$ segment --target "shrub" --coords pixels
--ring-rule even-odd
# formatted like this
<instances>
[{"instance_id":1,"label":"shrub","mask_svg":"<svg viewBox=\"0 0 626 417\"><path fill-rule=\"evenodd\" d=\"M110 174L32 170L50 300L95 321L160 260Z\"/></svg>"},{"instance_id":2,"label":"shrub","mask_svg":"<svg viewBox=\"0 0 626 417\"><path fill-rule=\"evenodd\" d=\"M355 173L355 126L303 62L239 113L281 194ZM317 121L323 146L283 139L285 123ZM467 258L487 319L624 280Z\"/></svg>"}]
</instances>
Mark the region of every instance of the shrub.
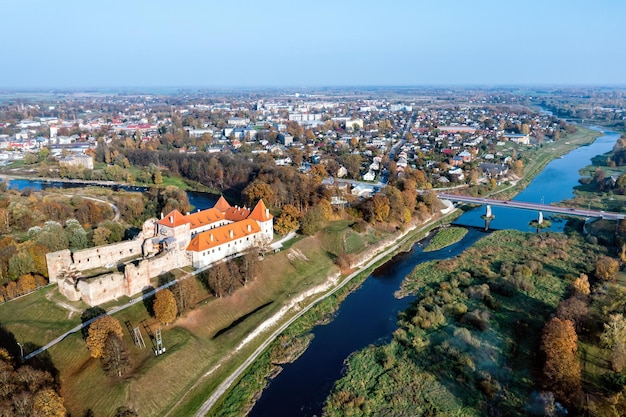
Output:
<instances>
[{"instance_id":1,"label":"shrub","mask_svg":"<svg viewBox=\"0 0 626 417\"><path fill-rule=\"evenodd\" d=\"M465 314L460 322L470 324L480 331L484 331L488 330L490 326L489 322L490 318L490 314L488 311L476 309L471 312Z\"/></svg>"},{"instance_id":2,"label":"shrub","mask_svg":"<svg viewBox=\"0 0 626 417\"><path fill-rule=\"evenodd\" d=\"M489 295L489 285L485 284L481 284L483 285L480 285L469 287L465 290L465 294L470 298L475 299L482 300Z\"/></svg>"}]
</instances>

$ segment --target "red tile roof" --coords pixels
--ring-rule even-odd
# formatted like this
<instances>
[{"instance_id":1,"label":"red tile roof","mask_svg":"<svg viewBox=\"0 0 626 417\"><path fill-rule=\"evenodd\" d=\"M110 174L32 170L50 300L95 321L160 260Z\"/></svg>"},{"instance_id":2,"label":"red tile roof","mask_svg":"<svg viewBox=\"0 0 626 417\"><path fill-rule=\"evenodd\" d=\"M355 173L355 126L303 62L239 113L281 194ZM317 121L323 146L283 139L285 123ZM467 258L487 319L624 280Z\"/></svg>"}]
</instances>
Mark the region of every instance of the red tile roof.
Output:
<instances>
[{"instance_id":1,"label":"red tile roof","mask_svg":"<svg viewBox=\"0 0 626 417\"><path fill-rule=\"evenodd\" d=\"M180 226L189 222L187 218L177 210L173 210L166 216L157 222L159 225L163 225L169 227L176 227Z\"/></svg>"},{"instance_id":2,"label":"red tile roof","mask_svg":"<svg viewBox=\"0 0 626 417\"><path fill-rule=\"evenodd\" d=\"M219 210L214 207L214 208L204 210L197 212L192 213L184 217L189 221L191 230L201 227L205 226L208 224L214 223L224 219L225 217L223 213Z\"/></svg>"},{"instance_id":3,"label":"red tile roof","mask_svg":"<svg viewBox=\"0 0 626 417\"><path fill-rule=\"evenodd\" d=\"M253 220L248 219L235 223L229 224L210 230L208 230L197 235L192 239L187 249L189 251L201 252L227 243L255 233L261 232L260 226Z\"/></svg>"},{"instance_id":4,"label":"red tile roof","mask_svg":"<svg viewBox=\"0 0 626 417\"><path fill-rule=\"evenodd\" d=\"M259 200L259 201L248 217L249 218L260 222L264 222L269 220L273 218L273 217L269 212L263 201L264 200Z\"/></svg>"},{"instance_id":5,"label":"red tile roof","mask_svg":"<svg viewBox=\"0 0 626 417\"><path fill-rule=\"evenodd\" d=\"M223 213L227 211L231 206L223 196L220 196L220 197L216 203L213 208L217 209Z\"/></svg>"}]
</instances>

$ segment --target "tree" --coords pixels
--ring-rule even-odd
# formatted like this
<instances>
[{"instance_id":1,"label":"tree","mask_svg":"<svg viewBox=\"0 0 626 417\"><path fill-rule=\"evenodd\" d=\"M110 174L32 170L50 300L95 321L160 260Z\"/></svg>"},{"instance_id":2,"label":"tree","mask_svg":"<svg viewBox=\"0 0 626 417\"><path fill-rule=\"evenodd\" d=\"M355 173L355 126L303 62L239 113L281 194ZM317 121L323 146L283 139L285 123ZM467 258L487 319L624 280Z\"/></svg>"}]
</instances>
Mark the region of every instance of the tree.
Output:
<instances>
[{"instance_id":1,"label":"tree","mask_svg":"<svg viewBox=\"0 0 626 417\"><path fill-rule=\"evenodd\" d=\"M590 294L590 286L587 275L581 272L579 278L575 279L572 284L572 288L575 295L580 296L586 296Z\"/></svg>"},{"instance_id":2,"label":"tree","mask_svg":"<svg viewBox=\"0 0 626 417\"><path fill-rule=\"evenodd\" d=\"M251 207L257 202L262 199L267 202L271 202L274 195L273 189L268 184L260 180L256 180L246 186L242 192L242 196L245 204L250 207Z\"/></svg>"},{"instance_id":3,"label":"tree","mask_svg":"<svg viewBox=\"0 0 626 417\"><path fill-rule=\"evenodd\" d=\"M221 297L225 294L226 288L226 277L228 273L228 269L223 261L211 267L208 271L207 278L207 284L213 292L216 297Z\"/></svg>"},{"instance_id":4,"label":"tree","mask_svg":"<svg viewBox=\"0 0 626 417\"><path fill-rule=\"evenodd\" d=\"M21 249L17 254L10 258L8 265L8 274L9 278L13 280L17 280L21 276L28 273L36 272L36 269L34 261L31 255L26 251Z\"/></svg>"},{"instance_id":5,"label":"tree","mask_svg":"<svg viewBox=\"0 0 626 417\"><path fill-rule=\"evenodd\" d=\"M596 263L595 271L595 275L599 280L606 281L615 281L617 274L619 270L619 262L615 259L607 256L602 255L598 259Z\"/></svg>"},{"instance_id":6,"label":"tree","mask_svg":"<svg viewBox=\"0 0 626 417\"><path fill-rule=\"evenodd\" d=\"M581 370L577 355L577 335L573 323L569 320L563 320L557 317L555 317L548 322L544 328L541 344L541 348L545 355L544 375L546 379L546 385L550 390L554 391L558 398L572 403L580 392L581 382Z\"/></svg>"},{"instance_id":7,"label":"tree","mask_svg":"<svg viewBox=\"0 0 626 417\"><path fill-rule=\"evenodd\" d=\"M164 289L156 293L154 305L153 307L155 316L161 323L167 325L175 320L178 312L177 307L176 300L172 292L168 289Z\"/></svg>"},{"instance_id":8,"label":"tree","mask_svg":"<svg viewBox=\"0 0 626 417\"><path fill-rule=\"evenodd\" d=\"M572 321L575 325L576 330L579 331L582 329L583 325L586 320L589 313L587 303L583 299L573 296L561 302L557 309L556 316L562 319Z\"/></svg>"},{"instance_id":9,"label":"tree","mask_svg":"<svg viewBox=\"0 0 626 417\"><path fill-rule=\"evenodd\" d=\"M314 207L309 209L305 214L302 219L301 229L303 234L308 235L312 235L318 232L324 225L324 215L322 211L318 205Z\"/></svg>"},{"instance_id":10,"label":"tree","mask_svg":"<svg viewBox=\"0 0 626 417\"><path fill-rule=\"evenodd\" d=\"M111 232L108 228L101 226L94 230L93 238L93 242L95 246L100 246L107 245L109 242L109 238L111 234Z\"/></svg>"},{"instance_id":11,"label":"tree","mask_svg":"<svg viewBox=\"0 0 626 417\"><path fill-rule=\"evenodd\" d=\"M108 315L105 315L95 320L89 327L86 342L87 346L90 351L91 358L99 358L103 356L105 343L110 333L117 335L121 339L123 336L122 328L119 321L113 317Z\"/></svg>"},{"instance_id":12,"label":"tree","mask_svg":"<svg viewBox=\"0 0 626 417\"><path fill-rule=\"evenodd\" d=\"M282 212L275 221L274 228L278 234L284 235L290 232L297 230L299 227L299 220L301 216L300 212L294 205L289 204L284 206Z\"/></svg>"},{"instance_id":13,"label":"tree","mask_svg":"<svg viewBox=\"0 0 626 417\"><path fill-rule=\"evenodd\" d=\"M373 203L372 211L373 217L376 221L381 222L388 220L390 211L390 205L388 197L380 194L376 194L372 199L372 205Z\"/></svg>"},{"instance_id":14,"label":"tree","mask_svg":"<svg viewBox=\"0 0 626 417\"><path fill-rule=\"evenodd\" d=\"M196 303L197 292L196 279L193 277L189 277L184 279L179 279L179 281L170 288L175 298L178 313L182 315L194 307Z\"/></svg>"},{"instance_id":15,"label":"tree","mask_svg":"<svg viewBox=\"0 0 626 417\"><path fill-rule=\"evenodd\" d=\"M86 248L88 244L87 232L80 224L77 220L73 219L66 220L66 222L64 231L68 241L69 247L72 250L78 250Z\"/></svg>"},{"instance_id":16,"label":"tree","mask_svg":"<svg viewBox=\"0 0 626 417\"><path fill-rule=\"evenodd\" d=\"M259 269L259 263L257 251L254 247L245 252L243 256L240 259L240 272L243 283L245 285L249 282L255 279Z\"/></svg>"},{"instance_id":17,"label":"tree","mask_svg":"<svg viewBox=\"0 0 626 417\"><path fill-rule=\"evenodd\" d=\"M626 366L626 318L624 318L623 314L613 314L609 316L609 321L604 324L604 331L600 338L603 345L611 350L610 360L612 368L616 372L622 372Z\"/></svg>"},{"instance_id":18,"label":"tree","mask_svg":"<svg viewBox=\"0 0 626 417\"><path fill-rule=\"evenodd\" d=\"M115 375L120 377L131 368L130 355L128 348L122 339L116 333L109 333L104 345L103 354L101 358L102 368L110 375Z\"/></svg>"},{"instance_id":19,"label":"tree","mask_svg":"<svg viewBox=\"0 0 626 417\"><path fill-rule=\"evenodd\" d=\"M138 413L134 410L130 408L125 406L122 406L117 408L116 412L114 417L138 417Z\"/></svg>"},{"instance_id":20,"label":"tree","mask_svg":"<svg viewBox=\"0 0 626 417\"><path fill-rule=\"evenodd\" d=\"M66 411L64 407L62 398L51 388L46 388L41 390L37 391L33 399L33 413L35 416L48 417L66 417Z\"/></svg>"}]
</instances>

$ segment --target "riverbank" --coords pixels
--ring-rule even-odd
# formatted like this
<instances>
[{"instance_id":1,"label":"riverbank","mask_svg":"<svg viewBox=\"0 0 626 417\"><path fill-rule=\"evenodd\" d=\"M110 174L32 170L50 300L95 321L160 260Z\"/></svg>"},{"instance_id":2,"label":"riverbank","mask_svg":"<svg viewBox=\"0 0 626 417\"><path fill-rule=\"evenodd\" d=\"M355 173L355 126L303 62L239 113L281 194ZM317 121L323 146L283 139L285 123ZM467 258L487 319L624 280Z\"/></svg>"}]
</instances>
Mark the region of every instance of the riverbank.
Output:
<instances>
[{"instance_id":1,"label":"riverbank","mask_svg":"<svg viewBox=\"0 0 626 417\"><path fill-rule=\"evenodd\" d=\"M577 131L556 142L545 144L539 149L534 150L532 157L526 163L524 167L523 176L513 184L506 186L491 193L488 195L502 199L510 199L526 188L538 174L542 172L551 161L561 157L574 150L583 146L593 143L603 133L590 129L581 126L577 126Z\"/></svg>"},{"instance_id":2,"label":"riverbank","mask_svg":"<svg viewBox=\"0 0 626 417\"><path fill-rule=\"evenodd\" d=\"M337 383L326 404L324 416L362 415L426 415L430 413L445 415L484 416L496 410L501 416L527 416L531 391L541 391L542 362L536 359L542 328L561 300L567 296L570 283L582 273L591 273L595 257L603 252L603 248L586 242L582 236L559 234L540 235L508 230L495 232L476 243L459 256L439 262L427 262L418 266L406 279L401 292L405 295L419 293L417 300L399 316L399 328L395 331L391 342L367 348L351 356L348 361L348 371Z\"/></svg>"},{"instance_id":3,"label":"riverbank","mask_svg":"<svg viewBox=\"0 0 626 417\"><path fill-rule=\"evenodd\" d=\"M341 278L336 285L329 285L330 290L312 298L304 299L290 308L292 315L277 328L223 383L213 389L212 393L195 414L197 416L209 415L214 416L230 416L243 415L251 408L270 378L277 375L279 369L271 358L278 356L276 352L287 348L280 341L275 342L279 335L285 335L287 340L297 341L306 336L312 328L324 321L330 319L342 300L363 282L375 268L385 263L396 253L408 250L416 240L426 237L429 231L438 226L443 221L451 221L461 213L455 212L425 224L409 229L396 239L384 242L378 247L386 250L368 251L374 256L352 273ZM197 392L190 393L189 404L197 403L198 399L206 399L206 391L198 387ZM188 415L193 408L183 407L168 415L179 417ZM278 321L272 318L267 321L274 324ZM332 277L333 281L339 277Z\"/></svg>"}]
</instances>

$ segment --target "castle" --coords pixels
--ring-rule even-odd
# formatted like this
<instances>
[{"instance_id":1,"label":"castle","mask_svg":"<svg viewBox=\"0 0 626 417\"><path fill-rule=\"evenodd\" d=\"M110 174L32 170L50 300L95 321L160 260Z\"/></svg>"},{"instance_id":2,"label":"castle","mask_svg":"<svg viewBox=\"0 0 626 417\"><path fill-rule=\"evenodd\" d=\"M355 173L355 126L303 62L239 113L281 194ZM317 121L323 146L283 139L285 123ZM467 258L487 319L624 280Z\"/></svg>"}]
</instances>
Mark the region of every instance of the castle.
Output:
<instances>
[{"instance_id":1,"label":"castle","mask_svg":"<svg viewBox=\"0 0 626 417\"><path fill-rule=\"evenodd\" d=\"M248 249L269 244L273 239L273 218L261 199L253 209L231 205L221 196L213 208L183 215L177 209L159 219L150 219L143 223L142 230L134 240L75 251L65 250L50 253L46 255L50 283L57 283L60 293L72 301L82 300L90 306L98 305L115 299L121 296L133 296L150 286L150 279L173 269L191 266L198 269L207 267L223 259L239 256Z\"/></svg>"}]
</instances>

